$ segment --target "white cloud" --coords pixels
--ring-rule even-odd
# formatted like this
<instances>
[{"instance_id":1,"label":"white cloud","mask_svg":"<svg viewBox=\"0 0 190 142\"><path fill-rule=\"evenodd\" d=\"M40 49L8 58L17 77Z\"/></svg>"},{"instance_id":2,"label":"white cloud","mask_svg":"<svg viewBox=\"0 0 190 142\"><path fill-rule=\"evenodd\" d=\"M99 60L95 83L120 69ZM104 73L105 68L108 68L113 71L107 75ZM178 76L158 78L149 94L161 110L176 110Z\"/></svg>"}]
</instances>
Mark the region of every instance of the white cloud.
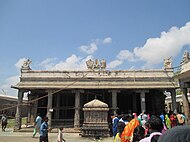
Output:
<instances>
[{"instance_id":1,"label":"white cloud","mask_svg":"<svg viewBox=\"0 0 190 142\"><path fill-rule=\"evenodd\" d=\"M112 43L112 38L110 37L105 38L102 42L104 44L108 44Z\"/></svg>"},{"instance_id":2,"label":"white cloud","mask_svg":"<svg viewBox=\"0 0 190 142\"><path fill-rule=\"evenodd\" d=\"M19 81L19 77L21 76L17 75L14 76L8 77L3 84L0 85L1 92L4 94L13 96L17 96L17 90L10 87L13 85L16 85ZM19 75L20 70L21 67L26 59L27 58L20 58L15 65L16 68Z\"/></svg>"},{"instance_id":3,"label":"white cloud","mask_svg":"<svg viewBox=\"0 0 190 142\"><path fill-rule=\"evenodd\" d=\"M85 57L87 58L82 58L77 56L73 54L64 61L60 61L60 62L56 64L57 63L52 63L52 61L55 61L50 59L49 58L43 61L38 65L42 65L40 66L44 67L49 70L83 70L87 69L86 65L86 61L89 59L91 59L94 57L90 56Z\"/></svg>"},{"instance_id":4,"label":"white cloud","mask_svg":"<svg viewBox=\"0 0 190 142\"><path fill-rule=\"evenodd\" d=\"M19 69L20 69L26 59L27 58L20 58L15 65L16 68Z\"/></svg>"},{"instance_id":5,"label":"white cloud","mask_svg":"<svg viewBox=\"0 0 190 142\"><path fill-rule=\"evenodd\" d=\"M98 45L101 45L108 44L112 43L112 38L110 37L106 37L106 38L102 40L103 39L97 39L93 40L93 42L88 45L83 45L78 48L83 52L87 54L91 54L95 53L98 49Z\"/></svg>"},{"instance_id":6,"label":"white cloud","mask_svg":"<svg viewBox=\"0 0 190 142\"><path fill-rule=\"evenodd\" d=\"M110 61L112 62L108 63L107 68L109 68L111 69L115 68L123 63L123 61L119 60L113 60L115 61Z\"/></svg>"},{"instance_id":7,"label":"white cloud","mask_svg":"<svg viewBox=\"0 0 190 142\"><path fill-rule=\"evenodd\" d=\"M134 50L135 57L146 62L146 66L150 66L158 64L162 62L164 58L172 57L176 57L185 45L190 45L190 22L188 23L186 23L186 25L180 28L174 27L173 27L167 32L162 32L160 37L156 38L150 38L148 39L143 47L136 47Z\"/></svg>"},{"instance_id":8,"label":"white cloud","mask_svg":"<svg viewBox=\"0 0 190 142\"><path fill-rule=\"evenodd\" d=\"M83 52L89 54L93 54L98 48L96 44L97 43L91 43L89 46L85 45L80 46L79 49Z\"/></svg>"},{"instance_id":9,"label":"white cloud","mask_svg":"<svg viewBox=\"0 0 190 142\"><path fill-rule=\"evenodd\" d=\"M132 66L128 69L131 70L135 70L135 66Z\"/></svg>"},{"instance_id":10,"label":"white cloud","mask_svg":"<svg viewBox=\"0 0 190 142\"><path fill-rule=\"evenodd\" d=\"M6 79L4 83L2 83L4 84L0 86L2 92L6 94L7 95L13 96L17 96L17 90L12 88L11 89L11 85L16 85L19 81L19 75L15 75L17 76L12 76Z\"/></svg>"},{"instance_id":11,"label":"white cloud","mask_svg":"<svg viewBox=\"0 0 190 142\"><path fill-rule=\"evenodd\" d=\"M54 64L55 65L54 61L56 61L56 58L48 58L46 59L39 64L39 66L40 66L46 69L50 69L53 68Z\"/></svg>"},{"instance_id":12,"label":"white cloud","mask_svg":"<svg viewBox=\"0 0 190 142\"><path fill-rule=\"evenodd\" d=\"M190 22L188 23L186 23L186 25L180 28L174 27L170 28L168 32L161 32L161 33L160 37L154 38L148 38L144 46L140 47L137 47L131 52L127 50L121 50L116 56L116 60L112 61L110 64L110 65L112 68L116 67L120 65L126 60L133 62L136 61L144 61L145 63L141 68L145 69L150 68L154 68L154 66L163 62L163 59L168 58L172 56L173 58L177 56L181 51L184 46L189 45L190 45Z\"/></svg>"},{"instance_id":13,"label":"white cloud","mask_svg":"<svg viewBox=\"0 0 190 142\"><path fill-rule=\"evenodd\" d=\"M134 54L131 52L127 50L121 50L117 56L117 58L121 60L125 60L134 61Z\"/></svg>"},{"instance_id":14,"label":"white cloud","mask_svg":"<svg viewBox=\"0 0 190 142\"><path fill-rule=\"evenodd\" d=\"M65 60L67 61L62 61L54 66L52 69L53 70L57 70L72 69L78 69L82 67L82 64L80 63L81 57L77 57L76 55L71 55L70 57Z\"/></svg>"}]
</instances>

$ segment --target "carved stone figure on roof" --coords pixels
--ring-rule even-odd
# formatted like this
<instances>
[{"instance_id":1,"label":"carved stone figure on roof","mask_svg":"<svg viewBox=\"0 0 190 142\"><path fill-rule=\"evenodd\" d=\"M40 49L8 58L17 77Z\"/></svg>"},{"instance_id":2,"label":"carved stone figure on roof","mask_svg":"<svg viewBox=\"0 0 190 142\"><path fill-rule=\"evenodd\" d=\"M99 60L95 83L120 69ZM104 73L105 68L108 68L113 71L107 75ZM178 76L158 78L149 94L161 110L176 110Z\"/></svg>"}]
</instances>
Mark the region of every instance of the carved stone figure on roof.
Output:
<instances>
[{"instance_id":1,"label":"carved stone figure on roof","mask_svg":"<svg viewBox=\"0 0 190 142\"><path fill-rule=\"evenodd\" d=\"M32 61L30 59L26 59L21 67L21 70L30 70L30 68L31 70L30 65Z\"/></svg>"},{"instance_id":2,"label":"carved stone figure on roof","mask_svg":"<svg viewBox=\"0 0 190 142\"><path fill-rule=\"evenodd\" d=\"M100 63L98 59L95 59L94 65L94 69L100 69Z\"/></svg>"},{"instance_id":3,"label":"carved stone figure on roof","mask_svg":"<svg viewBox=\"0 0 190 142\"><path fill-rule=\"evenodd\" d=\"M190 60L189 53L186 49L183 55L183 57L181 63L182 64L186 63Z\"/></svg>"},{"instance_id":4,"label":"carved stone figure on roof","mask_svg":"<svg viewBox=\"0 0 190 142\"><path fill-rule=\"evenodd\" d=\"M93 69L94 67L94 60L93 62L90 58L88 61L86 61L87 68L89 69Z\"/></svg>"},{"instance_id":5,"label":"carved stone figure on roof","mask_svg":"<svg viewBox=\"0 0 190 142\"><path fill-rule=\"evenodd\" d=\"M92 60L92 59L88 59L90 60L86 61L87 68L90 69L105 69L106 67L106 60L105 59L99 60L100 59L95 59L95 61Z\"/></svg>"},{"instance_id":6,"label":"carved stone figure on roof","mask_svg":"<svg viewBox=\"0 0 190 142\"><path fill-rule=\"evenodd\" d=\"M103 59L101 61L101 69L105 69L106 67L106 61L107 60Z\"/></svg>"},{"instance_id":7,"label":"carved stone figure on roof","mask_svg":"<svg viewBox=\"0 0 190 142\"><path fill-rule=\"evenodd\" d=\"M171 69L172 67L172 61L171 57L169 58L164 59L164 69Z\"/></svg>"}]
</instances>

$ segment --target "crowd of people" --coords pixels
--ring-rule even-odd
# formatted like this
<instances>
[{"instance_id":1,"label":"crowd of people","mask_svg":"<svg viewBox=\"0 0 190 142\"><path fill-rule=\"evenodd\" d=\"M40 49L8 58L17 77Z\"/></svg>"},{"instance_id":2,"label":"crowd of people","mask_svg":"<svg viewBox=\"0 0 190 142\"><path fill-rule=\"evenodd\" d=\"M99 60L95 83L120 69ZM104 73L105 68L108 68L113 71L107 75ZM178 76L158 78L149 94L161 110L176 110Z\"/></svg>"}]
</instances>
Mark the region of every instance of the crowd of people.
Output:
<instances>
[{"instance_id":1,"label":"crowd of people","mask_svg":"<svg viewBox=\"0 0 190 142\"><path fill-rule=\"evenodd\" d=\"M190 126L186 125L187 123L187 117L182 113L178 113L176 114L172 112L162 114L158 115L151 115L147 114L144 112L140 113L142 114L137 115L136 113L130 114L113 114L111 115L112 123L112 133L114 138L114 142L190 142ZM40 136L39 139L40 142L48 142L48 133L50 130L48 127L48 117L41 118L40 114L37 114L37 116L35 120L33 137L35 137L37 132L38 132ZM8 123L7 122L7 118L5 113L4 113L1 118L2 131L5 132L5 129ZM61 127L58 132L57 141L58 142L66 141L63 138L63 128Z\"/></svg>"},{"instance_id":2,"label":"crowd of people","mask_svg":"<svg viewBox=\"0 0 190 142\"><path fill-rule=\"evenodd\" d=\"M112 123L112 133L114 138L114 142L183 142L189 142L190 140L190 126L186 125L187 121L187 118L184 114L180 113L174 114L176 113L171 112L159 115L151 115L147 114L144 112L140 113L142 114L137 115L136 113L130 114L123 114L119 115L117 114L113 114L111 115ZM181 140L183 141L178 141Z\"/></svg>"}]
</instances>

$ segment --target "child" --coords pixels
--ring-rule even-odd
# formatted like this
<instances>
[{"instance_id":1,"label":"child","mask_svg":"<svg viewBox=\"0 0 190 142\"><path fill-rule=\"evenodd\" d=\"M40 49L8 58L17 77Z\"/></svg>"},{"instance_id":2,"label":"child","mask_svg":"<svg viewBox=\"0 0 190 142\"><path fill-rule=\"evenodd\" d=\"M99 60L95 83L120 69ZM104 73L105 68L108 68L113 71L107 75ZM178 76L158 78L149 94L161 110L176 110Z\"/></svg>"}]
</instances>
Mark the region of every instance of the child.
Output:
<instances>
[{"instance_id":1,"label":"child","mask_svg":"<svg viewBox=\"0 0 190 142\"><path fill-rule=\"evenodd\" d=\"M62 130L63 132L63 127L60 127L58 132L57 141L58 142L62 142L62 141L66 142L67 141L63 139L63 135Z\"/></svg>"}]
</instances>

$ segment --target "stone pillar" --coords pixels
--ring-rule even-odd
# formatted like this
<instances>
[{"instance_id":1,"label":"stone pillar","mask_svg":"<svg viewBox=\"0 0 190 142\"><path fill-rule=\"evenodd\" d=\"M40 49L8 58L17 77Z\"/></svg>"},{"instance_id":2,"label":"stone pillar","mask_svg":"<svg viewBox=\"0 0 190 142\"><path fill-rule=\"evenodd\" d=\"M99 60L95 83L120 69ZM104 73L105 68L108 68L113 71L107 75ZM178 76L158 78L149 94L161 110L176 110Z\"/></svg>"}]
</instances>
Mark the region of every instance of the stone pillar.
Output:
<instances>
[{"instance_id":1,"label":"stone pillar","mask_svg":"<svg viewBox=\"0 0 190 142\"><path fill-rule=\"evenodd\" d=\"M118 90L110 90L108 91L112 93L112 109L114 114L118 113L117 112L118 107L117 106L117 93L121 91Z\"/></svg>"},{"instance_id":2,"label":"stone pillar","mask_svg":"<svg viewBox=\"0 0 190 142\"><path fill-rule=\"evenodd\" d=\"M74 127L75 129L80 128L80 93L84 93L84 91L82 90L75 90L71 92L74 93L75 93L75 107L74 122Z\"/></svg>"},{"instance_id":3,"label":"stone pillar","mask_svg":"<svg viewBox=\"0 0 190 142\"><path fill-rule=\"evenodd\" d=\"M141 104L141 112L145 112L146 110L145 96L145 92L143 91L140 92Z\"/></svg>"},{"instance_id":4,"label":"stone pillar","mask_svg":"<svg viewBox=\"0 0 190 142\"><path fill-rule=\"evenodd\" d=\"M140 93L140 97L141 107L141 112L145 112L146 110L146 104L145 100L146 102L145 97L145 93L148 93L150 91L148 90L138 90L135 92Z\"/></svg>"},{"instance_id":5,"label":"stone pillar","mask_svg":"<svg viewBox=\"0 0 190 142\"><path fill-rule=\"evenodd\" d=\"M31 114L30 103L28 103L27 106L27 123L30 123L31 121Z\"/></svg>"},{"instance_id":6,"label":"stone pillar","mask_svg":"<svg viewBox=\"0 0 190 142\"><path fill-rule=\"evenodd\" d=\"M170 91L171 93L172 104L173 112L177 114L177 108L176 97L176 93L175 89L174 89Z\"/></svg>"},{"instance_id":7,"label":"stone pillar","mask_svg":"<svg viewBox=\"0 0 190 142\"><path fill-rule=\"evenodd\" d=\"M30 97L32 102L30 103L31 107L31 122L33 122L34 123L36 118L38 106L38 101L36 100L37 101L32 101L38 98L38 95L37 95L33 93L29 95L31 96Z\"/></svg>"},{"instance_id":8,"label":"stone pillar","mask_svg":"<svg viewBox=\"0 0 190 142\"><path fill-rule=\"evenodd\" d=\"M190 116L190 112L188 111L190 111L189 107L189 103L187 93L187 86L185 83L182 87L181 85L182 89L181 87L182 91L182 94L183 106L184 113L187 117L189 122Z\"/></svg>"},{"instance_id":9,"label":"stone pillar","mask_svg":"<svg viewBox=\"0 0 190 142\"><path fill-rule=\"evenodd\" d=\"M47 90L48 94L48 98L47 111L47 116L49 120L48 121L49 128L53 127L52 126L52 110L53 112L52 108L53 98L53 94L54 90Z\"/></svg>"},{"instance_id":10,"label":"stone pillar","mask_svg":"<svg viewBox=\"0 0 190 142\"><path fill-rule=\"evenodd\" d=\"M60 104L60 94L57 94L56 97L56 109L55 118L58 119L59 119L59 112L60 108L59 110Z\"/></svg>"},{"instance_id":11,"label":"stone pillar","mask_svg":"<svg viewBox=\"0 0 190 142\"><path fill-rule=\"evenodd\" d=\"M15 123L14 130L17 131L15 130L20 130L21 128L22 121L21 114L21 110L22 106L20 105L22 105L23 97L23 90L19 90L18 93L18 101L16 111L15 119Z\"/></svg>"},{"instance_id":12,"label":"stone pillar","mask_svg":"<svg viewBox=\"0 0 190 142\"><path fill-rule=\"evenodd\" d=\"M31 98L29 94L28 93L28 97L27 110L27 123L30 123L31 121L31 102L30 104Z\"/></svg>"}]
</instances>

